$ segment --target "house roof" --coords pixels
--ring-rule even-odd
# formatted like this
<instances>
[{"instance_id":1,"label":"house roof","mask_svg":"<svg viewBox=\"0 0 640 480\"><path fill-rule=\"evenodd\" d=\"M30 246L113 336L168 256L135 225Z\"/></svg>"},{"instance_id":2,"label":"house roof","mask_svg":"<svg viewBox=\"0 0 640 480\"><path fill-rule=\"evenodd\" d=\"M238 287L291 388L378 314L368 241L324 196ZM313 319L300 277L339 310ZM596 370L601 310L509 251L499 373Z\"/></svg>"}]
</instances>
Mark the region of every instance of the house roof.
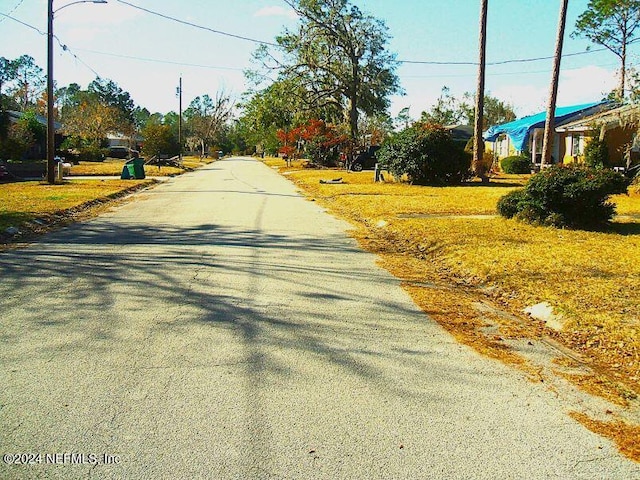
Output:
<instances>
[{"instance_id":1,"label":"house roof","mask_svg":"<svg viewBox=\"0 0 640 480\"><path fill-rule=\"evenodd\" d=\"M16 121L22 118L24 114L23 112L8 110L7 112L9 116L12 121ZM36 121L42 125L47 126L47 117L39 114L35 114ZM57 132L62 128L62 124L60 122L54 121L54 128Z\"/></svg>"},{"instance_id":2,"label":"house roof","mask_svg":"<svg viewBox=\"0 0 640 480\"><path fill-rule=\"evenodd\" d=\"M633 123L637 124L640 120L640 106L636 105L624 105L619 107L574 119L567 123L556 128L557 132L567 132L590 131L603 127L607 130L621 126L629 123Z\"/></svg>"},{"instance_id":3,"label":"house roof","mask_svg":"<svg viewBox=\"0 0 640 480\"><path fill-rule=\"evenodd\" d=\"M474 131L474 127L471 125L454 124L456 125L448 125L443 128L450 131L453 139L461 141L468 141L473 135Z\"/></svg>"},{"instance_id":4,"label":"house roof","mask_svg":"<svg viewBox=\"0 0 640 480\"><path fill-rule=\"evenodd\" d=\"M525 150L528 142L530 130L544 126L546 119L546 112L540 112L540 113L500 125L491 127L484 133L483 138L489 141L494 141L500 134L507 134L511 139L516 149L520 151ZM555 111L554 124L559 125L572 120L578 116L583 115L592 114L611 107L612 105L608 102L596 102L571 106L557 107Z\"/></svg>"},{"instance_id":5,"label":"house roof","mask_svg":"<svg viewBox=\"0 0 640 480\"><path fill-rule=\"evenodd\" d=\"M110 133L106 136L108 140L122 140L127 141L131 140L138 141L143 141L145 137L141 137L143 136L137 133L131 136L120 133Z\"/></svg>"}]
</instances>

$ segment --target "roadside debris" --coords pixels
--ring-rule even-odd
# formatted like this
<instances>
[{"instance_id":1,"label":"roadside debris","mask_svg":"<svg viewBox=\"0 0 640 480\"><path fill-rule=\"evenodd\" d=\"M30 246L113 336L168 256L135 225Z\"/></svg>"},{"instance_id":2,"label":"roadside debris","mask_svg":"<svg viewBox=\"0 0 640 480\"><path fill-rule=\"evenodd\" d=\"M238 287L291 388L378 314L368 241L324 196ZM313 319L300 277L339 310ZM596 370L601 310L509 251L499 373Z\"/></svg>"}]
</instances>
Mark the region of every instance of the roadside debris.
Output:
<instances>
[{"instance_id":1,"label":"roadside debris","mask_svg":"<svg viewBox=\"0 0 640 480\"><path fill-rule=\"evenodd\" d=\"M322 179L320 181L321 184L342 184L344 183L341 177L340 178L330 180Z\"/></svg>"},{"instance_id":2,"label":"roadside debris","mask_svg":"<svg viewBox=\"0 0 640 480\"><path fill-rule=\"evenodd\" d=\"M542 302L535 305L525 308L524 312L533 318L544 322L550 328L557 331L561 331L563 329L565 321L562 315L554 313L554 308L549 302Z\"/></svg>"}]
</instances>

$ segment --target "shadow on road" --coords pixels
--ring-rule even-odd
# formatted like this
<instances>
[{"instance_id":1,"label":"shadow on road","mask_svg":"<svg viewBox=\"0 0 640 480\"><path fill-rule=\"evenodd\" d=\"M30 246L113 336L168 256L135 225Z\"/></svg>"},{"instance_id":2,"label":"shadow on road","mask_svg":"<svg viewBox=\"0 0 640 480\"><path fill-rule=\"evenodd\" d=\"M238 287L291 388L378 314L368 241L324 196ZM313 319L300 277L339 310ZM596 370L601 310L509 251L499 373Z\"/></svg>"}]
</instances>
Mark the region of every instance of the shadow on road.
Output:
<instances>
[{"instance_id":1,"label":"shadow on road","mask_svg":"<svg viewBox=\"0 0 640 480\"><path fill-rule=\"evenodd\" d=\"M53 234L28 248L0 254L0 298L3 312L12 312L0 329L0 341L8 347L0 357L7 370L22 370L23 362L56 364L81 359L88 364L112 364L112 368L130 372L124 384L104 386L110 396L127 398L127 391L135 390L151 369L241 368L244 387L237 401L244 414L246 435L254 441L246 465L267 467L276 454L270 450L272 436L267 393L273 384L330 382L335 378L358 394L355 399L370 395L419 400L426 394L413 380L427 371L440 371L430 393L432 402L449 403L445 394L439 399L438 381L463 385L470 375L442 357L437 345L425 343L424 336L434 334L425 317L398 298L398 281L368 266L348 263L361 254L352 242L341 235L319 238L261 232L259 221L252 230L234 230L211 224L190 227L131 225L124 227L97 221ZM165 378L165 389L180 389L188 373ZM492 383L487 377L475 381ZM86 395L108 395L94 391ZM325 263L317 264L318 253ZM247 470L248 477L257 473Z\"/></svg>"},{"instance_id":2,"label":"shadow on road","mask_svg":"<svg viewBox=\"0 0 640 480\"><path fill-rule=\"evenodd\" d=\"M216 225L202 225L190 228L135 226L122 227L94 222L46 237L41 244L0 255L0 273L3 311L17 310L27 314L29 334L41 333L51 338L46 348L31 353L50 357L56 350L111 349L128 328L145 328L144 336L179 334L193 322L227 329L243 342L252 371L275 373L291 372L292 366L280 365L267 352L270 348L303 352L386 389L397 389L398 383L370 359L385 357L409 364L411 368L426 367L430 352L419 350L408 356L385 346L388 339L414 329L421 331L426 321L419 313L396 301L386 299L386 292L399 286L394 279L369 268L349 268L339 260L358 252L357 248L343 237L314 238L262 233L260 229L241 231L230 230ZM2 332L3 341L17 342L26 332L4 328ZM307 262L308 255L315 252L326 254L327 264L321 265ZM345 291L343 285L358 278L360 287ZM145 325L136 320L136 315L147 319ZM406 324L396 323L400 317L406 317ZM10 292L30 292L27 297ZM56 335L66 331L64 339Z\"/></svg>"}]
</instances>

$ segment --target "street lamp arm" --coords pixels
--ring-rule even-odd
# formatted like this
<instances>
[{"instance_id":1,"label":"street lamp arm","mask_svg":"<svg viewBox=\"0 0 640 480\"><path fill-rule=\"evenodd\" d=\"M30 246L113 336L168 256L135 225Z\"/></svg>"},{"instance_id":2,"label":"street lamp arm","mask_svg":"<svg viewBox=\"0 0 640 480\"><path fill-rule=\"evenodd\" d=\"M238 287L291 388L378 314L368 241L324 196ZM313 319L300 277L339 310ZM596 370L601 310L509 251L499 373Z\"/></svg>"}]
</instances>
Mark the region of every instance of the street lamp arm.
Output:
<instances>
[{"instance_id":1,"label":"street lamp arm","mask_svg":"<svg viewBox=\"0 0 640 480\"><path fill-rule=\"evenodd\" d=\"M54 14L67 7L73 5L83 3L105 4L106 4L107 2L108 4L107 0L78 0L64 5L57 9L52 12Z\"/></svg>"}]
</instances>

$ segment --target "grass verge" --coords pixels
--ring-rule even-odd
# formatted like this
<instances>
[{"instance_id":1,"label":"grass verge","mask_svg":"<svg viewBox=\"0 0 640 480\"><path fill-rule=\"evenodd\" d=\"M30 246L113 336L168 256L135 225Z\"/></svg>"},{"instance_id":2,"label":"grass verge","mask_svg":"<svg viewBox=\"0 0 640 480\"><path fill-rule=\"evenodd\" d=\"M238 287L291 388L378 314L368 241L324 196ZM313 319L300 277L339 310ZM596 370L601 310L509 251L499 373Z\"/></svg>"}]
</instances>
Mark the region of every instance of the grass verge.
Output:
<instances>
[{"instance_id":1,"label":"grass verge","mask_svg":"<svg viewBox=\"0 0 640 480\"><path fill-rule=\"evenodd\" d=\"M71 169L71 176L120 176L126 160L109 158L102 162L81 162L77 165L73 165ZM201 159L196 156L187 156L183 158L182 167L147 165L145 167L145 174L151 176L169 176L182 174L186 171L190 171L213 161L213 158Z\"/></svg>"},{"instance_id":2,"label":"grass verge","mask_svg":"<svg viewBox=\"0 0 640 480\"><path fill-rule=\"evenodd\" d=\"M19 240L28 237L31 233L42 232L58 224L67 222L76 217L81 212L108 202L132 192L153 184L152 180L97 180L70 180L60 184L52 185L36 181L11 183L0 185L0 236L9 227L14 227L21 231L22 235L0 238L4 242Z\"/></svg>"}]
</instances>

